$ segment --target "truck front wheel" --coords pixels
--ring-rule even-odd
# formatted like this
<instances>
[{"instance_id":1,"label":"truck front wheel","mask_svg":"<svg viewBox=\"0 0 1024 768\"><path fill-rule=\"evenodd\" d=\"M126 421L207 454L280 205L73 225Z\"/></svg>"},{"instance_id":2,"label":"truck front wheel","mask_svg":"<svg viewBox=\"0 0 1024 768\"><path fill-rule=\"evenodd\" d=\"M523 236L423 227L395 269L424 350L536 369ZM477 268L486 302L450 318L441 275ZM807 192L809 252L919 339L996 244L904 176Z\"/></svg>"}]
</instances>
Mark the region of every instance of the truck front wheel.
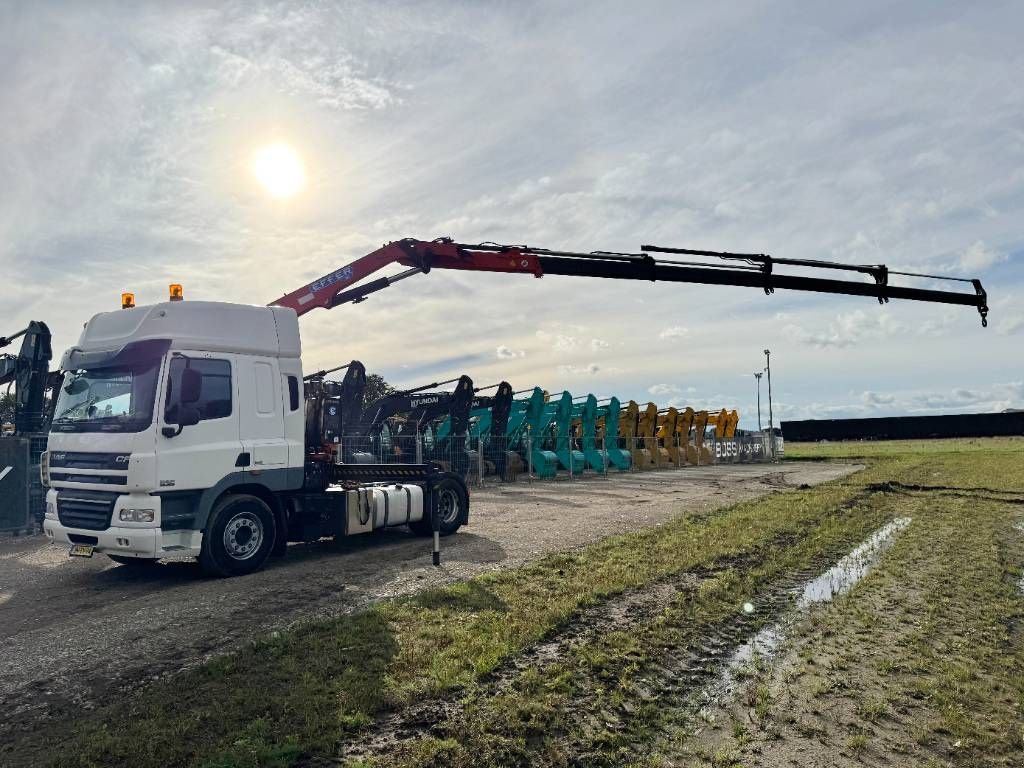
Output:
<instances>
[{"instance_id":1,"label":"truck front wheel","mask_svg":"<svg viewBox=\"0 0 1024 768\"><path fill-rule=\"evenodd\" d=\"M204 534L199 562L207 575L230 576L247 574L260 569L265 563L273 548L276 537L274 516L267 504L259 498L251 495L238 494L226 496L215 505Z\"/></svg>"}]
</instances>

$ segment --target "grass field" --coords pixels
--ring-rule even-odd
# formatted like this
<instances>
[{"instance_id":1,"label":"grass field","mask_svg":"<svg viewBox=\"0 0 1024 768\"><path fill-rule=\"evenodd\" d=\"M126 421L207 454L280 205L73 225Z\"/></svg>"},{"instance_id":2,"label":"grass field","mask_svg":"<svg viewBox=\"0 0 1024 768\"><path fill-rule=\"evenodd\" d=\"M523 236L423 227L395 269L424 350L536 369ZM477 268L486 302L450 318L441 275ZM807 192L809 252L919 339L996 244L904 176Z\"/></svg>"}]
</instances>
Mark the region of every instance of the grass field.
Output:
<instances>
[{"instance_id":1,"label":"grass field","mask_svg":"<svg viewBox=\"0 0 1024 768\"><path fill-rule=\"evenodd\" d=\"M5 761L68 766L283 766L301 764L496 766L519 765L761 765L820 764L825 756L839 764L1024 765L1024 596L1021 591L1024 538L1024 442L1015 439L786 446L788 460L855 460L866 469L818 488L798 488L701 516L687 515L664 525L410 597L378 604L364 612L283 632L89 712L63 730L3 748ZM789 641L776 659L746 668L738 696L699 707L694 702L733 647L792 609L788 594L887 522L900 516L912 521L854 590L793 620Z\"/></svg>"}]
</instances>

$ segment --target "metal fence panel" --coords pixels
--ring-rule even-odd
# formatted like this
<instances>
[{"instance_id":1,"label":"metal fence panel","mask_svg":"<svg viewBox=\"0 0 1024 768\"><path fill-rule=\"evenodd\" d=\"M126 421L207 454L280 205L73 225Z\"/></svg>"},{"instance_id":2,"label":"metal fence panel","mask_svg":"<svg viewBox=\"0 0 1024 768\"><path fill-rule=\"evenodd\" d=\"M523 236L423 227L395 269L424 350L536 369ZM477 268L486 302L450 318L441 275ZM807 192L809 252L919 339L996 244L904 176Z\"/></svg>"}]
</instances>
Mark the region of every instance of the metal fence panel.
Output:
<instances>
[{"instance_id":1,"label":"metal fence panel","mask_svg":"<svg viewBox=\"0 0 1024 768\"><path fill-rule=\"evenodd\" d=\"M376 436L350 436L341 438L338 457L346 463L412 463L433 462L461 475L471 487L479 487L504 483L540 481L570 481L591 477L609 478L619 474L683 468L687 466L771 461L770 448L766 433L745 433L727 441L708 437L698 447L691 442L685 444L678 435L668 442L663 438L640 437L620 438L606 443L604 439L585 441L575 436L560 448L549 438L539 439L527 433L517 437L478 435L447 435L439 439L427 432L421 434L384 433ZM776 448L781 448L781 438L776 438Z\"/></svg>"},{"instance_id":2,"label":"metal fence panel","mask_svg":"<svg viewBox=\"0 0 1024 768\"><path fill-rule=\"evenodd\" d=\"M31 464L30 459L30 439L17 437L0 438L0 531L19 530L27 528L31 519L29 504L29 492Z\"/></svg>"}]
</instances>

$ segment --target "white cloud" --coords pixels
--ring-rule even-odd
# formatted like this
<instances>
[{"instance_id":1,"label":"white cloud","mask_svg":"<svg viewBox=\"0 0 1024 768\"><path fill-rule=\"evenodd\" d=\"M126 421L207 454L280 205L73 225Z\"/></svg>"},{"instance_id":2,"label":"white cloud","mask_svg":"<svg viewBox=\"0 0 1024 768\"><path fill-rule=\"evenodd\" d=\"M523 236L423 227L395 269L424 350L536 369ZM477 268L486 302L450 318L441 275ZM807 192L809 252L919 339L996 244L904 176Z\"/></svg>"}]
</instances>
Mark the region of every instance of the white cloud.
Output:
<instances>
[{"instance_id":1,"label":"white cloud","mask_svg":"<svg viewBox=\"0 0 1024 768\"><path fill-rule=\"evenodd\" d=\"M507 360L526 357L526 352L522 350L513 349L505 345L501 345L496 348L496 357L501 360Z\"/></svg>"},{"instance_id":2,"label":"white cloud","mask_svg":"<svg viewBox=\"0 0 1024 768\"><path fill-rule=\"evenodd\" d=\"M1003 382L984 388L955 387L946 391L926 390L886 393L867 391L861 392L860 403L775 403L775 411L784 419L868 417L886 415L922 415L956 413L989 413L1024 407L1024 382Z\"/></svg>"},{"instance_id":3,"label":"white cloud","mask_svg":"<svg viewBox=\"0 0 1024 768\"><path fill-rule=\"evenodd\" d=\"M805 346L811 346L819 349L851 347L867 339L890 338L907 333L908 327L903 322L896 320L886 311L875 312L870 314L860 310L849 313L839 314L825 326L813 327L792 323L783 326L782 333L790 340Z\"/></svg>"},{"instance_id":4,"label":"white cloud","mask_svg":"<svg viewBox=\"0 0 1024 768\"><path fill-rule=\"evenodd\" d=\"M998 334L1005 335L1012 335L1024 330L1024 314L1012 314L1001 318L994 326Z\"/></svg>"},{"instance_id":5,"label":"white cloud","mask_svg":"<svg viewBox=\"0 0 1024 768\"><path fill-rule=\"evenodd\" d=\"M659 338L666 340L679 340L689 336L689 329L685 327L676 325L664 328L659 334Z\"/></svg>"},{"instance_id":6,"label":"white cloud","mask_svg":"<svg viewBox=\"0 0 1024 768\"><path fill-rule=\"evenodd\" d=\"M1007 259L1006 254L1001 254L987 247L984 241L978 239L962 253L959 259L959 265L961 270L972 275L983 271Z\"/></svg>"},{"instance_id":7,"label":"white cloud","mask_svg":"<svg viewBox=\"0 0 1024 768\"><path fill-rule=\"evenodd\" d=\"M895 396L889 394L885 394L869 391L862 392L861 398L865 405L872 406L879 406L892 405L895 401Z\"/></svg>"},{"instance_id":8,"label":"white cloud","mask_svg":"<svg viewBox=\"0 0 1024 768\"><path fill-rule=\"evenodd\" d=\"M543 330L537 330L536 337L541 341L550 345L551 349L557 352L570 352L576 350L582 346L582 342L578 337L559 331L555 332Z\"/></svg>"},{"instance_id":9,"label":"white cloud","mask_svg":"<svg viewBox=\"0 0 1024 768\"><path fill-rule=\"evenodd\" d=\"M957 316L951 313L946 313L939 318L926 320L919 324L916 329L919 334L924 336L941 337L949 332L952 326L957 322Z\"/></svg>"},{"instance_id":10,"label":"white cloud","mask_svg":"<svg viewBox=\"0 0 1024 768\"><path fill-rule=\"evenodd\" d=\"M674 395L681 394L681 389L675 385L671 384L654 384L648 388L647 392L653 396Z\"/></svg>"},{"instance_id":11,"label":"white cloud","mask_svg":"<svg viewBox=\"0 0 1024 768\"><path fill-rule=\"evenodd\" d=\"M556 368L558 373L564 375L595 375L602 369L595 363L591 363L584 366L568 365L560 365Z\"/></svg>"}]
</instances>

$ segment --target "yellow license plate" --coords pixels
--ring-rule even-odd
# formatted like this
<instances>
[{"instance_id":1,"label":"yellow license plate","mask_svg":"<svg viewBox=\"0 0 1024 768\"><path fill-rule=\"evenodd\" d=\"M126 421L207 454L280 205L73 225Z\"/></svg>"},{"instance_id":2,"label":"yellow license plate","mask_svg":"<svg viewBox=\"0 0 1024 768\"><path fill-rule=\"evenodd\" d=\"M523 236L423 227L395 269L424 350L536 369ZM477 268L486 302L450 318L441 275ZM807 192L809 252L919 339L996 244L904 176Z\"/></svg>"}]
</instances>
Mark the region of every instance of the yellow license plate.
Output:
<instances>
[{"instance_id":1,"label":"yellow license plate","mask_svg":"<svg viewBox=\"0 0 1024 768\"><path fill-rule=\"evenodd\" d=\"M69 556L74 557L81 557L90 558L93 556L95 548L93 545L77 544L73 544L70 549Z\"/></svg>"}]
</instances>

